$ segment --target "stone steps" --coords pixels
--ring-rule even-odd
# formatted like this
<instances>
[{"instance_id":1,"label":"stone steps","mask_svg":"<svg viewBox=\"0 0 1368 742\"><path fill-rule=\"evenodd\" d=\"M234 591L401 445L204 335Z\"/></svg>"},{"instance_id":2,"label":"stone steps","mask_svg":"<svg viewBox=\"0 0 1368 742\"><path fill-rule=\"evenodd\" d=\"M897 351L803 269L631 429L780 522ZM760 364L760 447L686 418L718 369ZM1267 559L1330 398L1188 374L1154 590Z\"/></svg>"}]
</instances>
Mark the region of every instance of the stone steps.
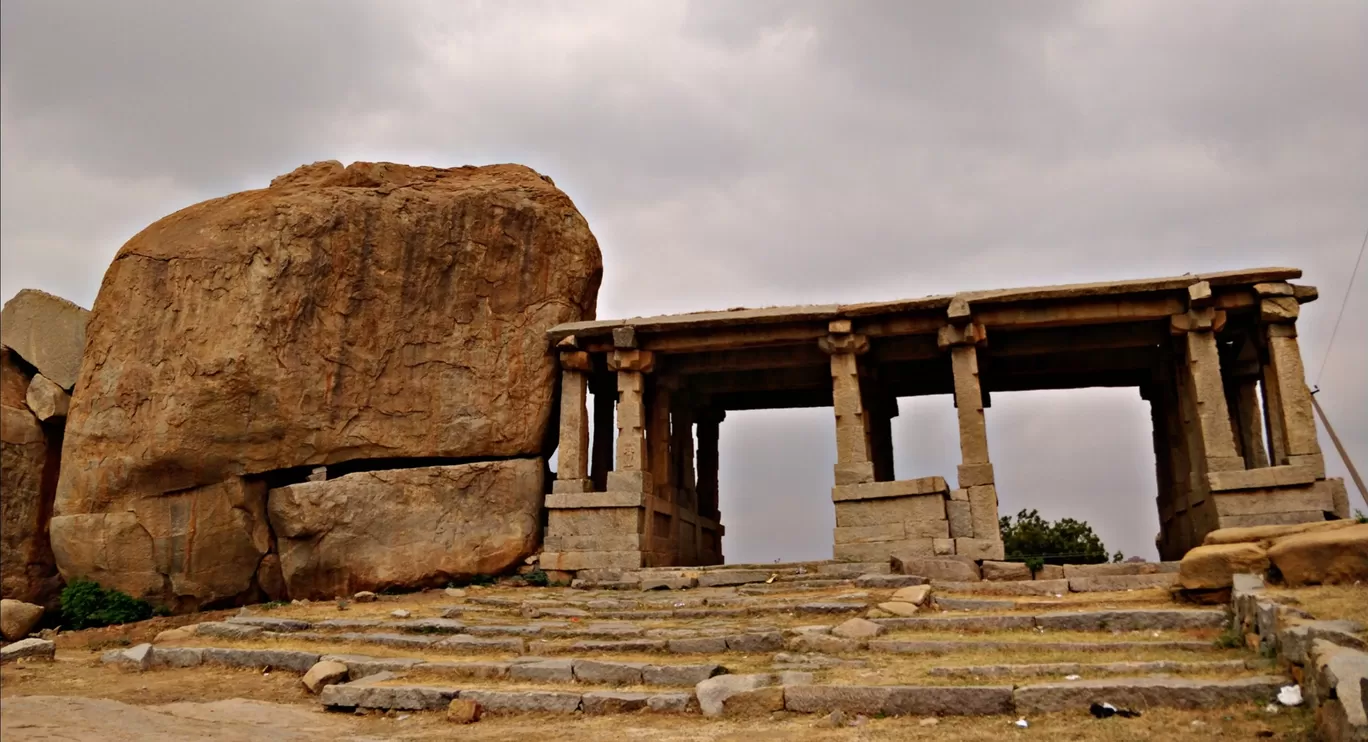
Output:
<instances>
[{"instance_id":1,"label":"stone steps","mask_svg":"<svg viewBox=\"0 0 1368 742\"><path fill-rule=\"evenodd\" d=\"M1122 707L1218 708L1243 703L1269 702L1290 679L1273 675L1244 678L1205 680L1145 677L1021 685L966 686L944 685L837 685L791 684L753 688L723 697L717 703L725 715L751 715L782 711L809 714L843 713L889 716L1011 716L1083 709L1098 701ZM474 700L490 713L562 713L607 714L649 711L680 714L697 708L699 693L684 692L602 691L470 688L439 685L406 684L398 677L327 686L318 699L325 708L336 710L442 710L455 698Z\"/></svg>"},{"instance_id":2,"label":"stone steps","mask_svg":"<svg viewBox=\"0 0 1368 742\"><path fill-rule=\"evenodd\" d=\"M1154 674L1199 674L1240 673L1251 670L1267 670L1272 668L1272 663L1266 660L1231 659L1206 661L1164 661L1093 663L1081 662L978 665L955 667L942 666L930 668L928 674L935 677L963 678L1092 675L1125 675L1136 676Z\"/></svg>"},{"instance_id":3,"label":"stone steps","mask_svg":"<svg viewBox=\"0 0 1368 742\"><path fill-rule=\"evenodd\" d=\"M948 654L956 652L980 650L1011 651L1033 650L1040 651L1089 653L1093 652L1114 651L1122 652L1145 649L1202 652L1214 650L1213 643L1208 641L1099 641L1093 642L1063 641L1059 642L996 640L922 640L877 639L867 641L868 651L904 654Z\"/></svg>"}]
</instances>

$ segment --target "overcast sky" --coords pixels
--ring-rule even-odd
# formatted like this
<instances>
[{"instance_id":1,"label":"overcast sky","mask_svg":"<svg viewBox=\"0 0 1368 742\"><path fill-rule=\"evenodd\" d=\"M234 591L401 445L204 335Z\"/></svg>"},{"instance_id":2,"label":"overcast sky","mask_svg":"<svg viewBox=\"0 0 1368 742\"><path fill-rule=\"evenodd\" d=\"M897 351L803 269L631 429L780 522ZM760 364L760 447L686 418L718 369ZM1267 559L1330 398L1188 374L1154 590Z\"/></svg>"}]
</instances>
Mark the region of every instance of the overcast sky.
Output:
<instances>
[{"instance_id":1,"label":"overcast sky","mask_svg":"<svg viewBox=\"0 0 1368 742\"><path fill-rule=\"evenodd\" d=\"M108 262L123 242L151 221L191 203L268 183L271 177L313 160L384 160L439 166L519 161L549 175L575 200L601 242L606 266L599 317L761 305L885 299L968 289L1127 278L1270 265L1300 266L1323 299L1305 308L1299 327L1308 372L1351 454L1368 469L1368 270L1361 271L1323 377L1320 366L1368 219L1368 2L1316 2L730 2L97 2L6 0L0 13L1 295L36 286L90 307ZM994 395L988 421L1003 513L1026 507L1091 521L1110 548L1151 557L1157 524L1148 413L1134 389ZM723 505L728 561L829 557L833 428L830 410L734 413L723 427ZM895 434L898 476L953 475L958 454L950 399L903 400ZM1345 470L1322 435L1332 475Z\"/></svg>"}]
</instances>

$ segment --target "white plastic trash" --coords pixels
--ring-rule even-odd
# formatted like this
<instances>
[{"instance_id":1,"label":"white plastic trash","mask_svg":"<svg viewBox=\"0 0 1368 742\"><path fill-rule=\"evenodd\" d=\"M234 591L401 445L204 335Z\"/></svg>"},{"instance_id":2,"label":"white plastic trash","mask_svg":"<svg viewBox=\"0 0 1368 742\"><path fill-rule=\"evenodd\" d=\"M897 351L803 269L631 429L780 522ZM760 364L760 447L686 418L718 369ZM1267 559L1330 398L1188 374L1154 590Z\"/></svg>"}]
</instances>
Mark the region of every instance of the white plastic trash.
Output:
<instances>
[{"instance_id":1,"label":"white plastic trash","mask_svg":"<svg viewBox=\"0 0 1368 742\"><path fill-rule=\"evenodd\" d=\"M1029 722L1023 717L1018 719L1015 723L1016 726L1022 728L1029 728Z\"/></svg>"},{"instance_id":2,"label":"white plastic trash","mask_svg":"<svg viewBox=\"0 0 1368 742\"><path fill-rule=\"evenodd\" d=\"M1285 706L1292 707L1301 705L1303 702L1302 692L1300 686L1296 684L1282 687L1279 692L1277 698L1278 702Z\"/></svg>"}]
</instances>

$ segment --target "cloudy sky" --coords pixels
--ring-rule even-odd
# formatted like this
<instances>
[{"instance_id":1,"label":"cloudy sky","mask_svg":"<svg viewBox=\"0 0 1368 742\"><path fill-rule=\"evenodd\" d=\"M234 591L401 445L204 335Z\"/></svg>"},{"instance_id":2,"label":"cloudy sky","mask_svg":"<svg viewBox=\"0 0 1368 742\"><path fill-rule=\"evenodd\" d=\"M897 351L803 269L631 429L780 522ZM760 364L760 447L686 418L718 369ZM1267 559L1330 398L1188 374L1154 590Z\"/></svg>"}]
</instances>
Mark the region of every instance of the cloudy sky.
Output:
<instances>
[{"instance_id":1,"label":"cloudy sky","mask_svg":"<svg viewBox=\"0 0 1368 742\"><path fill-rule=\"evenodd\" d=\"M317 159L384 160L441 166L518 161L549 175L574 198L601 241L606 267L599 317L759 305L883 299L967 289L1162 275L1268 265L1299 265L1323 298L1305 309L1300 329L1308 371L1352 455L1368 468L1368 270L1361 271L1323 376L1320 367L1368 220L1368 4L1355 0L1296 2L704 2L95 2L5 0L0 21L1 295L34 286L90 306L108 261L127 238L158 217L200 200L266 184L273 176ZM1148 413L1133 389L995 395L988 417L1003 513L1026 507L1092 521L1109 547L1152 557L1156 523ZM830 554L832 421L824 410L734 413L723 427L723 504L728 561L812 558ZM952 475L957 456L950 400L904 400L895 425L899 476ZM1323 435L1332 474L1345 472Z\"/></svg>"}]
</instances>

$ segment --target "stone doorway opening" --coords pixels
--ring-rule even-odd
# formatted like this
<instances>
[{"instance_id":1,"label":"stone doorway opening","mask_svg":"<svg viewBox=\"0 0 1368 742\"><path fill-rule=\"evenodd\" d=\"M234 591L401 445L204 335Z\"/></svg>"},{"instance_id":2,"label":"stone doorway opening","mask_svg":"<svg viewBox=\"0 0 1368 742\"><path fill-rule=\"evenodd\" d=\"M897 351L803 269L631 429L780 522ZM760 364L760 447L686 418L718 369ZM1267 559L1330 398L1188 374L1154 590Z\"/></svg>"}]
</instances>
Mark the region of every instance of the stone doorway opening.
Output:
<instances>
[{"instance_id":1,"label":"stone doorway opening","mask_svg":"<svg viewBox=\"0 0 1368 742\"><path fill-rule=\"evenodd\" d=\"M1067 517L1088 523L1110 550L1155 561L1159 556L1152 538L1160 529L1150 407L1135 387L1089 387L1072 389L1000 392L993 395L986 418L989 435L996 443L994 462L999 488L999 515L1010 516L1024 509L1035 509L1049 521Z\"/></svg>"},{"instance_id":2,"label":"stone doorway opening","mask_svg":"<svg viewBox=\"0 0 1368 742\"><path fill-rule=\"evenodd\" d=\"M731 411L720 427L719 508L727 529L722 541L725 563L759 563L829 560L835 517L831 494L831 475L836 456L831 434L832 410L828 407Z\"/></svg>"}]
</instances>

